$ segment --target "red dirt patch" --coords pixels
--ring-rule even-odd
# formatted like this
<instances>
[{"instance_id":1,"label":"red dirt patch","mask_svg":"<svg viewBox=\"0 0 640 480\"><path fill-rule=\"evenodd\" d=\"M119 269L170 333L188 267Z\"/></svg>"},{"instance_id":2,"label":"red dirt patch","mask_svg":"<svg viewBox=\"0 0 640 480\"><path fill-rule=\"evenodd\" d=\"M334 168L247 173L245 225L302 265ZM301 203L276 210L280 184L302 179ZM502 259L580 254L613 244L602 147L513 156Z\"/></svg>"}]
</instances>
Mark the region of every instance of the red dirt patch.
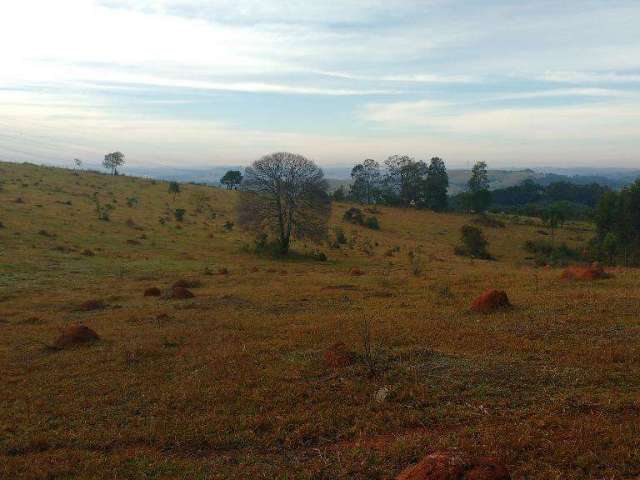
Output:
<instances>
[{"instance_id":1,"label":"red dirt patch","mask_svg":"<svg viewBox=\"0 0 640 480\"><path fill-rule=\"evenodd\" d=\"M194 297L194 295L191 291L186 288L178 286L173 286L169 291L165 293L164 297L168 299L189 299Z\"/></svg>"},{"instance_id":2,"label":"red dirt patch","mask_svg":"<svg viewBox=\"0 0 640 480\"><path fill-rule=\"evenodd\" d=\"M193 288L197 288L201 286L201 282L199 280L195 279L186 279L182 278L184 279L180 279L173 284L171 288L177 288L177 287L185 289Z\"/></svg>"},{"instance_id":3,"label":"red dirt patch","mask_svg":"<svg viewBox=\"0 0 640 480\"><path fill-rule=\"evenodd\" d=\"M223 268L219 268L217 273L219 274L217 275L227 275L229 274L229 270L225 267L221 267Z\"/></svg>"},{"instance_id":4,"label":"red dirt patch","mask_svg":"<svg viewBox=\"0 0 640 480\"><path fill-rule=\"evenodd\" d=\"M354 267L350 270L350 274L353 276L361 276L365 274L365 272L359 268L358 267Z\"/></svg>"},{"instance_id":5,"label":"red dirt patch","mask_svg":"<svg viewBox=\"0 0 640 480\"><path fill-rule=\"evenodd\" d=\"M99 337L95 331L83 325L74 325L65 328L57 339L53 345L57 348L65 348L77 345L89 343L99 340Z\"/></svg>"},{"instance_id":6,"label":"red dirt patch","mask_svg":"<svg viewBox=\"0 0 640 480\"><path fill-rule=\"evenodd\" d=\"M161 290L157 287L149 287L151 288L147 288L144 292L144 296L146 297L151 296L157 297L155 296L161 296Z\"/></svg>"},{"instance_id":7,"label":"red dirt patch","mask_svg":"<svg viewBox=\"0 0 640 480\"><path fill-rule=\"evenodd\" d=\"M489 457L482 457L471 459L455 454L441 453L435 453L425 457L416 465L407 468L396 477L396 480L510 480L511 476L505 466L500 463L497 459Z\"/></svg>"},{"instance_id":8,"label":"red dirt patch","mask_svg":"<svg viewBox=\"0 0 640 480\"><path fill-rule=\"evenodd\" d=\"M575 266L569 267L563 271L561 278L564 280L595 280L609 278L610 276L598 262L594 262L588 267L583 267Z\"/></svg>"},{"instance_id":9,"label":"red dirt patch","mask_svg":"<svg viewBox=\"0 0 640 480\"><path fill-rule=\"evenodd\" d=\"M354 352L350 351L343 342L337 342L330 346L324 353L324 360L327 366L334 369L349 366L355 361L355 356Z\"/></svg>"},{"instance_id":10,"label":"red dirt patch","mask_svg":"<svg viewBox=\"0 0 640 480\"><path fill-rule=\"evenodd\" d=\"M471 311L482 313L489 313L503 308L507 308L511 306L506 292L497 290L487 290L480 296L474 300L471 306Z\"/></svg>"},{"instance_id":11,"label":"red dirt patch","mask_svg":"<svg viewBox=\"0 0 640 480\"><path fill-rule=\"evenodd\" d=\"M259 268L257 266L253 266L250 270L251 273L255 273L259 271Z\"/></svg>"},{"instance_id":12,"label":"red dirt patch","mask_svg":"<svg viewBox=\"0 0 640 480\"><path fill-rule=\"evenodd\" d=\"M93 299L95 300L89 300L82 303L78 308L81 311L91 311L100 310L106 308L106 304L101 300L97 300Z\"/></svg>"}]
</instances>

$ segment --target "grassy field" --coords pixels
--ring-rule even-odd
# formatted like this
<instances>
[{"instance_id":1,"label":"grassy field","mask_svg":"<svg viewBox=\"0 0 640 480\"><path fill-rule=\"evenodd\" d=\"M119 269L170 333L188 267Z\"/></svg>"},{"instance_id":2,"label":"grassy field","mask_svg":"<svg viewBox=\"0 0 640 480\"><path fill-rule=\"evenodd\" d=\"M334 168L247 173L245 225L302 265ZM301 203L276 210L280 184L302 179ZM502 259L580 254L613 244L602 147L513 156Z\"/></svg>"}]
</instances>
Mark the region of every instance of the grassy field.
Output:
<instances>
[{"instance_id":1,"label":"grassy field","mask_svg":"<svg viewBox=\"0 0 640 480\"><path fill-rule=\"evenodd\" d=\"M341 222L347 204L334 205L332 227L342 227L349 242L338 249L321 246L329 261L318 262L305 255L314 245L295 244L296 255L285 261L248 253L243 246L252 240L224 223L233 221L234 192L186 184L174 201L163 182L0 162L0 373L0 478L392 479L400 470L429 452L448 448L501 457L517 479L628 479L640 476L640 272L616 268L613 278L596 282L565 282L559 269L533 267L521 245L528 239L541 239L540 226L508 223L505 229L484 228L496 261L472 260L452 254L461 228L471 217L381 207L379 232ZM102 339L93 345L61 350L50 349L62 327L79 322L93 328ZM471 314L470 301L489 287L506 290L515 308L490 315ZM193 300L171 300L142 296L146 287L166 288L180 278L199 279ZM324 351L339 340L359 355L353 364L333 370L324 363ZM567 225L557 237L577 247L593 234L582 225ZM93 298L105 302L105 309L83 312L77 307ZM108 203L110 221L100 221L92 197L96 191L103 210ZM176 222L170 211L185 208L184 222ZM363 276L350 276L352 266L364 270Z\"/></svg>"}]
</instances>

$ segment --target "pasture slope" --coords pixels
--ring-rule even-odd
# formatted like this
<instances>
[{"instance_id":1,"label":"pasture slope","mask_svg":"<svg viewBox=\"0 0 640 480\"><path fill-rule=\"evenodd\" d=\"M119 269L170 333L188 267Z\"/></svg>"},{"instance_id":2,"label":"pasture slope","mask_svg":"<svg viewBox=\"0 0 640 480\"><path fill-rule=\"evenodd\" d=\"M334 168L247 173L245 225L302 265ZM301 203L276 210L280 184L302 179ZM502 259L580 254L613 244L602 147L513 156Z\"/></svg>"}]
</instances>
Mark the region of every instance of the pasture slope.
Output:
<instances>
[{"instance_id":1,"label":"pasture slope","mask_svg":"<svg viewBox=\"0 0 640 480\"><path fill-rule=\"evenodd\" d=\"M472 260L452 254L461 228L470 217L380 207L380 231L343 223L341 214L352 205L335 204L331 228L342 227L348 242L339 249L321 246L329 260L320 263L301 253L314 251L313 245L295 244L296 255L281 261L246 251L250 238L225 223L232 222L236 192L185 184L174 201L163 182L35 166L0 163L0 239L0 478L390 479L428 453L445 449L500 457L517 479L625 479L640 476L640 295L638 270L615 268L609 280L575 282L561 280L561 269L532 267L521 245L528 239L542 238L539 225L507 224L505 229L484 228L495 261ZM471 301L489 287L507 291L512 308L485 315L470 312ZM82 323L100 335L100 340L69 348L56 340L63 328ZM194 298L178 299L142 295L150 287L165 289L184 278ZM569 225L558 232L558 238L578 246L593 234L582 226ZM326 363L327 349L338 341L350 353L332 366ZM93 192L110 221L99 220ZM185 209L184 222L176 222L172 210ZM354 266L365 274L351 275Z\"/></svg>"}]
</instances>

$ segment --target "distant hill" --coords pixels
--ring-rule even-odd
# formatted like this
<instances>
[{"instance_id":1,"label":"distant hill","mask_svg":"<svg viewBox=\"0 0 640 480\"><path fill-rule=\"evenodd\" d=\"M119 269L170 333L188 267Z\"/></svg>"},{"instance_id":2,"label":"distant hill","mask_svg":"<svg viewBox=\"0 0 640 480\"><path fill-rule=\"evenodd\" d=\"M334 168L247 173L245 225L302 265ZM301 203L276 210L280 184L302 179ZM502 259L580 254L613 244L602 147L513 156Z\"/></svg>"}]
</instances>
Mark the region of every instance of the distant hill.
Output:
<instances>
[{"instance_id":1,"label":"distant hill","mask_svg":"<svg viewBox=\"0 0 640 480\"><path fill-rule=\"evenodd\" d=\"M625 169L584 168L535 170L529 168L520 170L514 169L503 169L489 170L490 189L499 189L517 185L526 179L531 179L540 184L545 186L555 182L564 181L581 185L595 183L618 189L630 184L640 177L640 170ZM244 171L245 166L235 165L226 165L206 167L177 167L157 165L140 166L136 165L125 165L120 171L125 175L150 178L159 180L218 185L221 178L229 170L237 170ZM329 165L322 168L329 183L331 192L344 185L347 189L351 182L350 172L352 167L348 165ZM450 183L449 194L455 194L465 190L471 171L467 169L451 169L448 171ZM102 165L88 164L84 168L99 171L103 171Z\"/></svg>"}]
</instances>

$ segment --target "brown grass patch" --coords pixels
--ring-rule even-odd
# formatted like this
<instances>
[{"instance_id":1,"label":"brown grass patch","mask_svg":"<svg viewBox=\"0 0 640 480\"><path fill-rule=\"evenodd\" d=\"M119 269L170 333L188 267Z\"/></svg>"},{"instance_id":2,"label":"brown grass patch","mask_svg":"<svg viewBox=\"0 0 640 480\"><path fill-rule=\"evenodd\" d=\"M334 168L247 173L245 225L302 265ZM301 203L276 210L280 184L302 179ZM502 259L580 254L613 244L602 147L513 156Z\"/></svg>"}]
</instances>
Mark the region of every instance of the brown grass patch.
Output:
<instances>
[{"instance_id":1,"label":"brown grass patch","mask_svg":"<svg viewBox=\"0 0 640 480\"><path fill-rule=\"evenodd\" d=\"M562 280L596 280L609 278L611 275L604 271L603 267L598 262L594 262L588 267L571 266L564 270L561 276Z\"/></svg>"},{"instance_id":2,"label":"brown grass patch","mask_svg":"<svg viewBox=\"0 0 640 480\"><path fill-rule=\"evenodd\" d=\"M92 300L88 300L79 305L78 310L83 311L90 311L101 310L107 307L103 300L93 299Z\"/></svg>"}]
</instances>

